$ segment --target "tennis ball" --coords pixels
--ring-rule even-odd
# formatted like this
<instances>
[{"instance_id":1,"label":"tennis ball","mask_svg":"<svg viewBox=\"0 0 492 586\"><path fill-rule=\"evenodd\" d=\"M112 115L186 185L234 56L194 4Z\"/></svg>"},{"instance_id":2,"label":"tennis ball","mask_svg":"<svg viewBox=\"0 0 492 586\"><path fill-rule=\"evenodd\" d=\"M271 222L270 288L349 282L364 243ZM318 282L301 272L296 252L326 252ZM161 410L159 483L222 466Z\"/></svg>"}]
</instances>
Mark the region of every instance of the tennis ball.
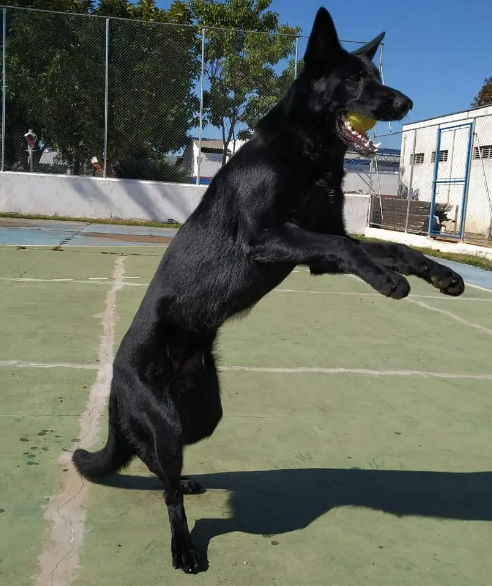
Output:
<instances>
[{"instance_id":1,"label":"tennis ball","mask_svg":"<svg viewBox=\"0 0 492 586\"><path fill-rule=\"evenodd\" d=\"M369 118L362 114L354 112L347 112L346 117L350 123L353 129L358 132L366 132L372 128L376 125L376 120Z\"/></svg>"}]
</instances>

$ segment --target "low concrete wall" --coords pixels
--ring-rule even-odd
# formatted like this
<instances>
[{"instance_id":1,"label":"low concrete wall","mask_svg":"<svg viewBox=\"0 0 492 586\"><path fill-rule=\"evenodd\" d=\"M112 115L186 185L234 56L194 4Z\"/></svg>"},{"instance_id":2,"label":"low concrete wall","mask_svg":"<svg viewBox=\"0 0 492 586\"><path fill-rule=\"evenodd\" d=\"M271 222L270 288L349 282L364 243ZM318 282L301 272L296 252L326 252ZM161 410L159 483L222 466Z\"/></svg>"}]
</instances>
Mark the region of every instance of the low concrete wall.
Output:
<instances>
[{"instance_id":1,"label":"low concrete wall","mask_svg":"<svg viewBox=\"0 0 492 586\"><path fill-rule=\"evenodd\" d=\"M122 179L108 179L61 175L18 173L5 172L0 174L0 211L28 215L64 216L75 218L114 219L153 221L165 221L171 218L181 223L185 221L197 206L206 190L206 186L202 186ZM345 206L345 218L348 231L354 234L363 234L366 226L369 206L369 196L356 194L347 194Z\"/></svg>"},{"instance_id":2,"label":"low concrete wall","mask_svg":"<svg viewBox=\"0 0 492 586\"><path fill-rule=\"evenodd\" d=\"M112 179L59 175L19 173L4 172L0 174L0 211L31 215L66 216L76 218L88 218L163 221L171 218L181 223L185 221L201 200L206 188L202 186L122 179Z\"/></svg>"},{"instance_id":3,"label":"low concrete wall","mask_svg":"<svg viewBox=\"0 0 492 586\"><path fill-rule=\"evenodd\" d=\"M459 242L445 242L424 236L407 233L368 227L365 231L365 236L372 238L424 248L429 248L435 250L460 254L467 254L486 258L492 261L492 249L475 245Z\"/></svg>"},{"instance_id":4,"label":"low concrete wall","mask_svg":"<svg viewBox=\"0 0 492 586\"><path fill-rule=\"evenodd\" d=\"M346 228L349 234L354 234L363 235L367 225L370 203L370 195L353 194L347 193L345 197L344 215Z\"/></svg>"},{"instance_id":5,"label":"low concrete wall","mask_svg":"<svg viewBox=\"0 0 492 586\"><path fill-rule=\"evenodd\" d=\"M346 192L362 194L369 194L370 192L383 195L397 195L399 186L399 173L379 173L379 175L374 174L371 181L370 172L359 172L351 170L347 170L344 177L343 188Z\"/></svg>"}]
</instances>

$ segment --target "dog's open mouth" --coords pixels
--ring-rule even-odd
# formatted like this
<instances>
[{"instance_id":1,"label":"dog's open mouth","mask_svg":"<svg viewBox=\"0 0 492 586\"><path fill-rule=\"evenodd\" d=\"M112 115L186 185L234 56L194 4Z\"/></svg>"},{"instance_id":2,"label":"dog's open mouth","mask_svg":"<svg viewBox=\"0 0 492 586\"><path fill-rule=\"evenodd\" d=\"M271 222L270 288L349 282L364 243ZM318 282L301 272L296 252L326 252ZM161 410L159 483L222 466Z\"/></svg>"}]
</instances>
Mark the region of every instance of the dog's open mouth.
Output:
<instances>
[{"instance_id":1,"label":"dog's open mouth","mask_svg":"<svg viewBox=\"0 0 492 586\"><path fill-rule=\"evenodd\" d=\"M376 156L380 143L375 145L369 138L366 131L360 130L356 130L354 129L344 112L337 121L337 130L340 138L354 150L359 153L365 156Z\"/></svg>"}]
</instances>

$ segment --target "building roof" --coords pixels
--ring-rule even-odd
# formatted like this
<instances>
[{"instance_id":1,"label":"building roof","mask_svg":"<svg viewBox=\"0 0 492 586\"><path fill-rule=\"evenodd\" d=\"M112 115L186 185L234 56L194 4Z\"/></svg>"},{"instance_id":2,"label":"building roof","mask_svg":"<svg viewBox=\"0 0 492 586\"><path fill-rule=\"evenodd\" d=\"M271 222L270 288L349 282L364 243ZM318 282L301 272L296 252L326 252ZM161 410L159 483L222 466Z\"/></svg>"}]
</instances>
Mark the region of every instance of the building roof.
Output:
<instances>
[{"instance_id":1,"label":"building roof","mask_svg":"<svg viewBox=\"0 0 492 586\"><path fill-rule=\"evenodd\" d=\"M477 117L482 115L481 110L490 109L492 114L492 103L478 108L471 108L464 110L454 112L433 117L410 122L403 124L403 128L405 131L405 127L409 127L413 125L434 121L444 118L455 116L462 114L468 114L472 113L475 115L472 117ZM483 115L487 115L489 113L484 111Z\"/></svg>"}]
</instances>

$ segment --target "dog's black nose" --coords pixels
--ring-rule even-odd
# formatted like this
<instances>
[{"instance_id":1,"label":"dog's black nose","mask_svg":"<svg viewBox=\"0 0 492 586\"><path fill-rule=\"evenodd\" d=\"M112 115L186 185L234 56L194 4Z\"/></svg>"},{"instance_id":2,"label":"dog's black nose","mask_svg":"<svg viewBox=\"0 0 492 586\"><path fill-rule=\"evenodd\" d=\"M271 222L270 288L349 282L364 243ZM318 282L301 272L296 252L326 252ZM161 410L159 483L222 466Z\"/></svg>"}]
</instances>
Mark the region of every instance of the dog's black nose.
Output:
<instances>
[{"instance_id":1,"label":"dog's black nose","mask_svg":"<svg viewBox=\"0 0 492 586\"><path fill-rule=\"evenodd\" d=\"M413 104L412 100L403 94L398 91L393 97L393 108L395 112L401 119L413 108Z\"/></svg>"}]
</instances>

